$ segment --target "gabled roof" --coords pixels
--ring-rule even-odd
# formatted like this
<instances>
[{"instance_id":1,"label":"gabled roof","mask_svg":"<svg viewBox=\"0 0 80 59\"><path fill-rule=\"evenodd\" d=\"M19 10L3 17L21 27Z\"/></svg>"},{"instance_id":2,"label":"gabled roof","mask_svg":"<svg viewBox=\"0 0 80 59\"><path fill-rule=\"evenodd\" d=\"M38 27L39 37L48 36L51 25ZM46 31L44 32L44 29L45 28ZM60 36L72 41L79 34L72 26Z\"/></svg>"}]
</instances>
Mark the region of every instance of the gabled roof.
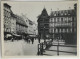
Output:
<instances>
[{"instance_id":1,"label":"gabled roof","mask_svg":"<svg viewBox=\"0 0 80 59\"><path fill-rule=\"evenodd\" d=\"M48 17L48 14L45 7L42 11L42 13L37 17L39 18L43 18Z\"/></svg>"}]
</instances>

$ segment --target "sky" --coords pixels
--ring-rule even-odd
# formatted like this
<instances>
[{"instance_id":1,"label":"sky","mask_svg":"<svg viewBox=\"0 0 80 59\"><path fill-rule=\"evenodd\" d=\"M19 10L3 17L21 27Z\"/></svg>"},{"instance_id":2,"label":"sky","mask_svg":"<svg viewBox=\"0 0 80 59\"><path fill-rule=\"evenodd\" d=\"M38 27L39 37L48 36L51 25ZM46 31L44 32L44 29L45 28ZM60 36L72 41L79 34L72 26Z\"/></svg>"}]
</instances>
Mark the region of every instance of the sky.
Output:
<instances>
[{"instance_id":1,"label":"sky","mask_svg":"<svg viewBox=\"0 0 80 59\"><path fill-rule=\"evenodd\" d=\"M27 16L28 18L36 23L37 23L37 18L38 20L37 16L40 15L44 7L45 7L48 13L49 16L51 12L51 8L53 11L57 11L59 8L59 10L63 10L74 9L74 5L76 2L77 1L72 2L74 1L64 2L66 1L62 2L6 2L11 6L11 10L12 10L14 14L20 15L23 14Z\"/></svg>"}]
</instances>

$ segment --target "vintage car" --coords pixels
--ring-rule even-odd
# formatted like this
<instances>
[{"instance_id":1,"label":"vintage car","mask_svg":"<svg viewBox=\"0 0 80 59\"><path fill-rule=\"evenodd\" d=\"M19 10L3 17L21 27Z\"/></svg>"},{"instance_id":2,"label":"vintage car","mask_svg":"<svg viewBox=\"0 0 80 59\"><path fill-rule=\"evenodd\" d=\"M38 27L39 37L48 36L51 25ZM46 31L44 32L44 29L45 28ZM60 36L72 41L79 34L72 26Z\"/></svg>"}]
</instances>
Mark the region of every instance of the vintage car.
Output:
<instances>
[{"instance_id":1,"label":"vintage car","mask_svg":"<svg viewBox=\"0 0 80 59\"><path fill-rule=\"evenodd\" d=\"M7 34L4 36L4 40L11 40L13 36L11 34Z\"/></svg>"}]
</instances>

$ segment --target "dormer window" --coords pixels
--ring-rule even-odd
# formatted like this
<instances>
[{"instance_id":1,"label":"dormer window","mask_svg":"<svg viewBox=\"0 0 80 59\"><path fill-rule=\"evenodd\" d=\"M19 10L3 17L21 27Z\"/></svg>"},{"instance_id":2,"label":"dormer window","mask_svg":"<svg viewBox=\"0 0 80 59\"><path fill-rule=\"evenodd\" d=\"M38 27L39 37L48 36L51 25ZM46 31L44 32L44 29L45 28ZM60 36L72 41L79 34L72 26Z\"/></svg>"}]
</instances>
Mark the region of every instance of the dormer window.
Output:
<instances>
[{"instance_id":1,"label":"dormer window","mask_svg":"<svg viewBox=\"0 0 80 59\"><path fill-rule=\"evenodd\" d=\"M65 15L67 15L66 12Z\"/></svg>"},{"instance_id":2,"label":"dormer window","mask_svg":"<svg viewBox=\"0 0 80 59\"><path fill-rule=\"evenodd\" d=\"M68 15L70 15L70 10L68 10Z\"/></svg>"},{"instance_id":3,"label":"dormer window","mask_svg":"<svg viewBox=\"0 0 80 59\"><path fill-rule=\"evenodd\" d=\"M56 13L53 15L56 16Z\"/></svg>"},{"instance_id":4,"label":"dormer window","mask_svg":"<svg viewBox=\"0 0 80 59\"><path fill-rule=\"evenodd\" d=\"M65 15L67 15L67 11L65 11Z\"/></svg>"},{"instance_id":5,"label":"dormer window","mask_svg":"<svg viewBox=\"0 0 80 59\"><path fill-rule=\"evenodd\" d=\"M60 13L58 10L58 15L59 17Z\"/></svg>"}]
</instances>

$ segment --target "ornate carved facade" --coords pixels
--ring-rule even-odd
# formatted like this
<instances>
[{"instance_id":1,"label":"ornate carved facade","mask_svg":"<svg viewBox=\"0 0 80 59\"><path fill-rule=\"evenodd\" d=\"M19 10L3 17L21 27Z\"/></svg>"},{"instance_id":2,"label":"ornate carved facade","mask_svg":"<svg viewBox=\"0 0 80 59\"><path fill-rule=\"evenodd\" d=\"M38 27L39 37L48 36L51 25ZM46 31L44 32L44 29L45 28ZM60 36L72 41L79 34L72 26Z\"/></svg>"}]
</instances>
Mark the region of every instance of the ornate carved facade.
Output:
<instances>
[{"instance_id":1,"label":"ornate carved facade","mask_svg":"<svg viewBox=\"0 0 80 59\"><path fill-rule=\"evenodd\" d=\"M47 12L45 8L44 8L41 14L41 15L38 16L38 33L41 39L42 38L48 38L45 36L49 35L49 17Z\"/></svg>"}]
</instances>

